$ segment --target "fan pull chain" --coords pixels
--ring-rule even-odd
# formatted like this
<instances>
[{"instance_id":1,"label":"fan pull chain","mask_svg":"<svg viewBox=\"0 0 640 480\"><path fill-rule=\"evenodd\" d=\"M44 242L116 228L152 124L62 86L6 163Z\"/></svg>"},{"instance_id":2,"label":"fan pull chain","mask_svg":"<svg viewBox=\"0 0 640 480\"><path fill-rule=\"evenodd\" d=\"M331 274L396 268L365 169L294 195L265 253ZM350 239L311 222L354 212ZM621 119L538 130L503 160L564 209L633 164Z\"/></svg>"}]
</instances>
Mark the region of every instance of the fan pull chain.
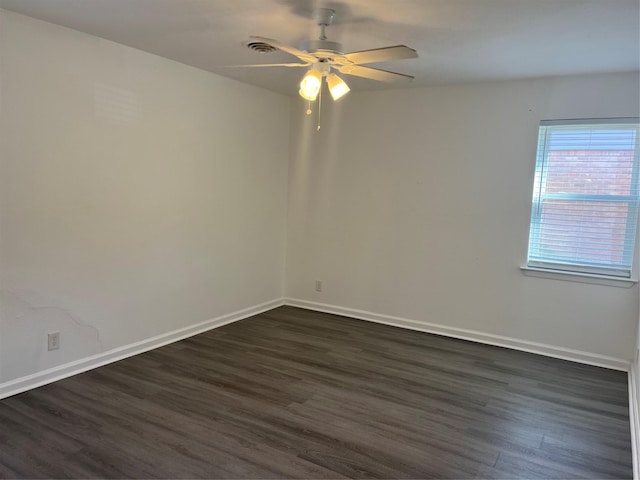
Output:
<instances>
[{"instance_id":1,"label":"fan pull chain","mask_svg":"<svg viewBox=\"0 0 640 480\"><path fill-rule=\"evenodd\" d=\"M311 115L312 112L311 107L311 102L312 101L308 100L307 99L308 107L306 111L306 114L309 115Z\"/></svg>"},{"instance_id":2,"label":"fan pull chain","mask_svg":"<svg viewBox=\"0 0 640 480\"><path fill-rule=\"evenodd\" d=\"M320 88L318 100L318 108L317 127L317 131L320 131L321 126L320 124L321 118L321 114L322 94L322 88Z\"/></svg>"}]
</instances>

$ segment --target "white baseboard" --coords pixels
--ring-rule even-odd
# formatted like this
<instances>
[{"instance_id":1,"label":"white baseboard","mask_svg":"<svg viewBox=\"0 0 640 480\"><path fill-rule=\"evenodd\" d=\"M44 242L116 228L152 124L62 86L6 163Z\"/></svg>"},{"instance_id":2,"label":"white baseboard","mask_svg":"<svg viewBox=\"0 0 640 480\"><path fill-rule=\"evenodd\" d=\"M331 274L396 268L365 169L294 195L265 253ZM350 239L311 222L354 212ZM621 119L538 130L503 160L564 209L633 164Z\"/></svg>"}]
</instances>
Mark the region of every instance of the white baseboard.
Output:
<instances>
[{"instance_id":1,"label":"white baseboard","mask_svg":"<svg viewBox=\"0 0 640 480\"><path fill-rule=\"evenodd\" d=\"M628 377L629 381L628 390L629 388L629 414L631 434L633 469L633 476L634 480L640 480L640 467L639 463L640 459L640 410L640 398L638 398L638 360L636 357L636 361L632 362Z\"/></svg>"},{"instance_id":2,"label":"white baseboard","mask_svg":"<svg viewBox=\"0 0 640 480\"><path fill-rule=\"evenodd\" d=\"M332 305L291 298L285 298L284 303L287 305L360 319L429 333L503 347L542 355L616 370L629 371L630 362L628 360L539 343L459 328L414 320Z\"/></svg>"},{"instance_id":3,"label":"white baseboard","mask_svg":"<svg viewBox=\"0 0 640 480\"><path fill-rule=\"evenodd\" d=\"M132 356L175 342L269 310L285 304L281 298L223 315L213 319L120 347L98 354L61 365L0 384L0 399L7 397L71 376Z\"/></svg>"},{"instance_id":4,"label":"white baseboard","mask_svg":"<svg viewBox=\"0 0 640 480\"><path fill-rule=\"evenodd\" d=\"M290 298L274 300L234 312L200 323L71 362L0 384L0 399L4 398L71 376L135 355L145 352L272 309L285 304L302 308L339 315L430 333L504 347L617 370L629 371L629 364L628 360L621 359L485 333L408 319L326 304ZM634 394L630 408L632 430L635 440L640 440L640 422L637 399L630 385L630 395ZM637 450L634 446L634 473L636 470ZM629 381L638 382L632 370ZM637 409L631 412L632 405Z\"/></svg>"}]
</instances>

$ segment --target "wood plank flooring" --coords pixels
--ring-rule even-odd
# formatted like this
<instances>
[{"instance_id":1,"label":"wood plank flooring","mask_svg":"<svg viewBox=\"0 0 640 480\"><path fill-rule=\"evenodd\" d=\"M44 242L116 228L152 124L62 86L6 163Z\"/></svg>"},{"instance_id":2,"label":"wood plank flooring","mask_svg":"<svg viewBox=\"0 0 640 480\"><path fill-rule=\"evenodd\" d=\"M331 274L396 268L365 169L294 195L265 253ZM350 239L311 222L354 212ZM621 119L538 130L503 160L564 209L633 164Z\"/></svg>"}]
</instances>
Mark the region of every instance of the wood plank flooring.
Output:
<instances>
[{"instance_id":1,"label":"wood plank flooring","mask_svg":"<svg viewBox=\"0 0 640 480\"><path fill-rule=\"evenodd\" d=\"M111 478L632 478L626 373L289 307L281 308L76 376L0 401L0 477Z\"/></svg>"}]
</instances>

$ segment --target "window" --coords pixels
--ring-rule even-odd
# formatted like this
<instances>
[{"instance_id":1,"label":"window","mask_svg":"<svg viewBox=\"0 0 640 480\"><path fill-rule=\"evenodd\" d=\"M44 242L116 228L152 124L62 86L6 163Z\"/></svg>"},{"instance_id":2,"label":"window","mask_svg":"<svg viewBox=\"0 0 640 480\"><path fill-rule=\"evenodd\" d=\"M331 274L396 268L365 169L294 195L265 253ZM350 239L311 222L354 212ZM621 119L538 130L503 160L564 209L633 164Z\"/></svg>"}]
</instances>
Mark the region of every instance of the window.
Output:
<instances>
[{"instance_id":1,"label":"window","mask_svg":"<svg viewBox=\"0 0 640 480\"><path fill-rule=\"evenodd\" d=\"M630 278L638 214L639 192L639 126L637 118L626 119L545 121L540 123L533 195L527 267L568 272Z\"/></svg>"}]
</instances>

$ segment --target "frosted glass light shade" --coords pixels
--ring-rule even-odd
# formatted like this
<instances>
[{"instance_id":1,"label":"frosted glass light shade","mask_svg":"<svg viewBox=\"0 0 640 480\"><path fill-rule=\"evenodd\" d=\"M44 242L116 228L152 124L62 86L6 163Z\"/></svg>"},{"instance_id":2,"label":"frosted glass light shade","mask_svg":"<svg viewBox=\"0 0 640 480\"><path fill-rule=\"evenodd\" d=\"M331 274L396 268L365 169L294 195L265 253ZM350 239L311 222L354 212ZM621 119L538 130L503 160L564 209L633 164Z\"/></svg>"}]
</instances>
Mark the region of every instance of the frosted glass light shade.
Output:
<instances>
[{"instance_id":1,"label":"frosted glass light shade","mask_svg":"<svg viewBox=\"0 0 640 480\"><path fill-rule=\"evenodd\" d=\"M350 91L350 89L344 80L337 75L333 73L327 76L327 83L331 94L334 101L338 100L343 96Z\"/></svg>"}]
</instances>

